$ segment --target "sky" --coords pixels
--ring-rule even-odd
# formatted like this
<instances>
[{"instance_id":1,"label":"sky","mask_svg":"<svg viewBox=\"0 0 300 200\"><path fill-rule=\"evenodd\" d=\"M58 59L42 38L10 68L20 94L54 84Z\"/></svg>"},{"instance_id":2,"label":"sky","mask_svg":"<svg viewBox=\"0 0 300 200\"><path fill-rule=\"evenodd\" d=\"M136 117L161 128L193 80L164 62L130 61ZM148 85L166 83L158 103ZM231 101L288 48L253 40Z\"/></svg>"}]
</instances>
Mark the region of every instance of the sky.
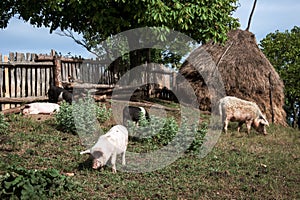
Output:
<instances>
[{"instance_id":1,"label":"sky","mask_svg":"<svg viewBox=\"0 0 300 200\"><path fill-rule=\"evenodd\" d=\"M16 18L13 18L6 29L0 29L0 54L7 55L11 52L31 53L44 54L49 54L52 48L63 55L80 56L88 59L94 56L85 49L85 48L77 44L70 38L61 36L55 33L50 34L49 29L45 28L36 28L31 25ZM251 22L250 31L255 34L257 42L261 41L268 33L272 33L278 30L283 33L286 30L290 30L295 26L300 27L300 0L257 0L256 8ZM239 0L240 6L233 15L234 17L239 18L242 30L245 30L247 26L248 20L254 0Z\"/></svg>"}]
</instances>

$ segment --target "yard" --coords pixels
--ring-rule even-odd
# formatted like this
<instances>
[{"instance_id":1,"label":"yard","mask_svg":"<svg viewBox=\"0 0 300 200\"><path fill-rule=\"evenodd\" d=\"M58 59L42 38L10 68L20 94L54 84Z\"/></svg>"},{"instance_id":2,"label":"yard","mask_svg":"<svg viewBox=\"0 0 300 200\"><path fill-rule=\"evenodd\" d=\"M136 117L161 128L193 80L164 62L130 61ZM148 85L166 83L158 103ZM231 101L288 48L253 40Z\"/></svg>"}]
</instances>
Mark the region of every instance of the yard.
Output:
<instances>
[{"instance_id":1,"label":"yard","mask_svg":"<svg viewBox=\"0 0 300 200\"><path fill-rule=\"evenodd\" d=\"M119 171L113 174L109 165L101 170L92 170L90 160L87 155L80 155L79 152L85 149L77 135L59 131L56 127L54 118L42 116L26 117L19 115L10 115L7 120L10 124L8 133L0 135L0 169L1 179L7 176L7 172L21 169L29 170L42 171L54 169L58 171L60 175L52 175L63 180L59 186L66 186L58 193L52 194L51 199L300 199L300 132L294 129L270 125L267 136L260 135L253 131L247 136L245 132L237 133L234 126L230 127L228 135L222 134L212 152L202 159L195 153L187 153L170 165L156 171L144 173L130 173ZM15 182L10 184L2 182L1 190L7 192L14 183L16 188L23 188ZM129 141L128 150L133 151L140 149L139 142ZM120 166L117 162L117 171ZM35 199L31 196L27 198Z\"/></svg>"}]
</instances>

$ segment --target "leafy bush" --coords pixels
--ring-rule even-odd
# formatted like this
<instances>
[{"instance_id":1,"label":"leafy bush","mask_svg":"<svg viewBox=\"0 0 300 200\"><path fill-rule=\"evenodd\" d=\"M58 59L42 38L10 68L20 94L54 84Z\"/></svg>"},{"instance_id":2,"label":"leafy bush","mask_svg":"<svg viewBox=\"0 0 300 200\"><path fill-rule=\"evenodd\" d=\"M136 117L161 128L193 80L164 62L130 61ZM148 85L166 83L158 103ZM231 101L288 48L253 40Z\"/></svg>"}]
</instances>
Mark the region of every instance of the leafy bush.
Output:
<instances>
[{"instance_id":1,"label":"leafy bush","mask_svg":"<svg viewBox=\"0 0 300 200\"><path fill-rule=\"evenodd\" d=\"M192 143L188 149L187 151L191 153L199 153L200 151L201 146L202 146L205 135L206 135L208 126L207 123L202 123L198 128L194 135L194 139Z\"/></svg>"},{"instance_id":2,"label":"leafy bush","mask_svg":"<svg viewBox=\"0 0 300 200\"><path fill-rule=\"evenodd\" d=\"M71 133L75 133L76 131L76 127L74 123L73 114L73 106L64 101L63 101L61 105L60 106L60 110L55 115L55 120L58 127L60 129L64 131L70 132Z\"/></svg>"},{"instance_id":3,"label":"leafy bush","mask_svg":"<svg viewBox=\"0 0 300 200\"><path fill-rule=\"evenodd\" d=\"M103 104L101 104L97 106L96 111L96 116L99 122L102 123L103 123L111 118L112 112L111 108L105 108L107 107Z\"/></svg>"},{"instance_id":4,"label":"leafy bush","mask_svg":"<svg viewBox=\"0 0 300 200\"><path fill-rule=\"evenodd\" d=\"M188 150L190 152L198 151L203 141L203 138L205 134L205 129L199 129L199 131L195 125L188 127L186 120L183 120L180 127L178 125L176 121L173 117L165 118L160 118L152 116L150 122L143 118L142 117L137 126L130 120L128 126L129 135L132 139L151 146L151 149L156 149L168 145L171 141L173 146L174 144L178 150L178 151L182 151L185 146L186 148L186 142L190 142L189 138L194 138Z\"/></svg>"},{"instance_id":5,"label":"leafy bush","mask_svg":"<svg viewBox=\"0 0 300 200\"><path fill-rule=\"evenodd\" d=\"M110 118L112 113L111 109L107 109L105 105L97 105L92 98L90 96L79 100L71 105L65 102L62 103L60 107L60 111L55 115L56 123L60 129L67 132L76 133L84 133L84 134L97 132L99 127L97 122L103 123Z\"/></svg>"},{"instance_id":6,"label":"leafy bush","mask_svg":"<svg viewBox=\"0 0 300 200\"><path fill-rule=\"evenodd\" d=\"M11 168L9 173L8 171L4 176L0 176L0 199L47 199L61 194L66 191L80 190L78 185L70 181L68 177L61 175L58 171L54 169L40 170L29 170L22 168Z\"/></svg>"},{"instance_id":7,"label":"leafy bush","mask_svg":"<svg viewBox=\"0 0 300 200\"><path fill-rule=\"evenodd\" d=\"M6 121L3 113L0 113L0 134L3 134L7 132L9 125L10 124Z\"/></svg>"}]
</instances>

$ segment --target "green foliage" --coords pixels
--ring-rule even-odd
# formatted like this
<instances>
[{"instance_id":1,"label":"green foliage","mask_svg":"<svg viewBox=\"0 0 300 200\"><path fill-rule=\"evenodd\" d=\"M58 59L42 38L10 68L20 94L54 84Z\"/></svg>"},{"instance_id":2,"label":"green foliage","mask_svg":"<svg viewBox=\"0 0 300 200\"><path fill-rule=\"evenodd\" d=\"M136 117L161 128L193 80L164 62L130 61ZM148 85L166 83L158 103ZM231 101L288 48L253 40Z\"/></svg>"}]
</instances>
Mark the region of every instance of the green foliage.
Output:
<instances>
[{"instance_id":1,"label":"green foliage","mask_svg":"<svg viewBox=\"0 0 300 200\"><path fill-rule=\"evenodd\" d=\"M194 135L194 139L192 143L188 149L187 151L191 153L196 154L200 152L200 149L203 143L204 138L207 132L208 127L207 123L202 123L194 133L195 133Z\"/></svg>"},{"instance_id":2,"label":"green foliage","mask_svg":"<svg viewBox=\"0 0 300 200\"><path fill-rule=\"evenodd\" d=\"M3 134L7 132L9 125L9 123L7 122L3 113L0 113L0 134Z\"/></svg>"},{"instance_id":3,"label":"green foliage","mask_svg":"<svg viewBox=\"0 0 300 200\"><path fill-rule=\"evenodd\" d=\"M45 199L52 198L56 195L60 195L66 191L79 190L79 186L70 181L66 176L60 174L57 170L53 169L41 170L29 170L19 167L17 168L11 167L8 172L4 175L0 176L0 199Z\"/></svg>"},{"instance_id":4,"label":"green foliage","mask_svg":"<svg viewBox=\"0 0 300 200\"><path fill-rule=\"evenodd\" d=\"M100 104L96 109L96 116L99 122L102 123L103 123L111 118L112 113L112 109L111 108L107 108L104 104Z\"/></svg>"},{"instance_id":5,"label":"green foliage","mask_svg":"<svg viewBox=\"0 0 300 200\"><path fill-rule=\"evenodd\" d=\"M238 19L232 18L232 12L236 10L237 6L237 0L212 0L182 1L178 0L168 1L160 1L146 0L142 1L130 0L115 0L111 1L103 0L75 0L71 1L61 0L55 0L37 1L34 5L29 1L9 1L1 1L1 19L2 21L1 28L5 28L10 18L17 14L23 19L38 27L44 26L50 27L52 32L58 28L65 30L70 29L84 34L85 38L92 42L96 40L101 41L112 35L131 29L148 26L165 27L186 33L198 41L206 41L211 38L217 41L224 41L227 31L238 26Z\"/></svg>"},{"instance_id":6,"label":"green foliage","mask_svg":"<svg viewBox=\"0 0 300 200\"><path fill-rule=\"evenodd\" d=\"M152 116L150 122L143 117L141 117L137 127L132 121L129 121L129 125L128 128L130 137L134 140L136 140L146 145L152 149L157 149L167 145L171 142L173 143L171 145L179 146L178 147L179 152L186 141L181 139L185 139L188 137L193 138L193 140L189 148L188 147L188 152L195 153L199 151L203 141L203 139L207 130L207 126L202 126L199 130L193 125L188 127L186 120L182 121L180 128L174 117L161 118Z\"/></svg>"},{"instance_id":7,"label":"green foliage","mask_svg":"<svg viewBox=\"0 0 300 200\"><path fill-rule=\"evenodd\" d=\"M285 109L289 118L291 117L295 118L299 118L300 90L300 81L299 83L300 75L300 27L295 27L290 31L286 30L285 32L281 32L277 31L273 33L268 34L261 42L260 46L263 52L272 64L280 76L283 81L285 86L284 91L285 91L286 103Z\"/></svg>"},{"instance_id":8,"label":"green foliage","mask_svg":"<svg viewBox=\"0 0 300 200\"><path fill-rule=\"evenodd\" d=\"M99 130L99 122L103 123L110 118L112 113L111 109L107 109L105 105L97 105L92 98L89 96L83 99L80 99L72 104L67 104L69 103L63 102L60 106L60 111L55 115L56 123L60 129L71 133L92 134Z\"/></svg>"},{"instance_id":9,"label":"green foliage","mask_svg":"<svg viewBox=\"0 0 300 200\"><path fill-rule=\"evenodd\" d=\"M70 1L64 0L52 0L36 1L33 5L31 1L10 1L1 1L1 21L0 28L6 28L8 24L9 19L15 15L37 27L50 27L50 32L59 28L62 30L74 31L82 34L84 39L81 41L75 38L71 31L66 35L73 38L75 41L99 56L109 49L119 48L122 42L118 41L107 46L97 46L103 41L112 36L128 30L144 27L161 27L167 30L173 30L178 31L192 38L199 43L207 42L212 39L215 42L224 42L227 38L227 32L238 27L239 25L238 19L232 16L233 12L238 8L238 0L189 0L185 1L175 0L171 1L151 0L136 1L136 0L75 0ZM166 58L166 62L169 61L177 67L177 63L180 59L176 53ZM159 31L154 36L156 41L165 41L167 36ZM159 59L163 55L158 55L154 52L150 59ZM142 61L133 66L134 61L130 57L130 62L131 68L140 65ZM142 35L135 35L133 40L138 41ZM110 55L106 55L105 59L115 59L120 56L113 58ZM138 44L128 44L137 47ZM184 46L179 44L178 49ZM165 49L169 48L166 45Z\"/></svg>"},{"instance_id":10,"label":"green foliage","mask_svg":"<svg viewBox=\"0 0 300 200\"><path fill-rule=\"evenodd\" d=\"M71 133L75 133L76 131L76 127L74 122L73 113L73 106L64 101L63 101L61 105L60 106L60 110L55 115L55 120L58 127L60 129L63 131L65 131Z\"/></svg>"}]
</instances>

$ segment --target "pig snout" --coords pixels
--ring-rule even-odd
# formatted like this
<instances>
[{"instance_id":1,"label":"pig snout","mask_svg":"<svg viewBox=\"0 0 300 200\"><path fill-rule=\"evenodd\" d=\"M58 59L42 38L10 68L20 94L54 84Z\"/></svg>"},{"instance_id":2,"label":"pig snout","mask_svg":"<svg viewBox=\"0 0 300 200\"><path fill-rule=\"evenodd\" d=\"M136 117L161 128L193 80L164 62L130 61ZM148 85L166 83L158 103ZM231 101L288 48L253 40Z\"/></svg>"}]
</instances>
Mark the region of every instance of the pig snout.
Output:
<instances>
[{"instance_id":1,"label":"pig snout","mask_svg":"<svg viewBox=\"0 0 300 200\"><path fill-rule=\"evenodd\" d=\"M102 167L102 166L99 160L95 159L94 158L92 167L93 169L97 169L101 167Z\"/></svg>"}]
</instances>

